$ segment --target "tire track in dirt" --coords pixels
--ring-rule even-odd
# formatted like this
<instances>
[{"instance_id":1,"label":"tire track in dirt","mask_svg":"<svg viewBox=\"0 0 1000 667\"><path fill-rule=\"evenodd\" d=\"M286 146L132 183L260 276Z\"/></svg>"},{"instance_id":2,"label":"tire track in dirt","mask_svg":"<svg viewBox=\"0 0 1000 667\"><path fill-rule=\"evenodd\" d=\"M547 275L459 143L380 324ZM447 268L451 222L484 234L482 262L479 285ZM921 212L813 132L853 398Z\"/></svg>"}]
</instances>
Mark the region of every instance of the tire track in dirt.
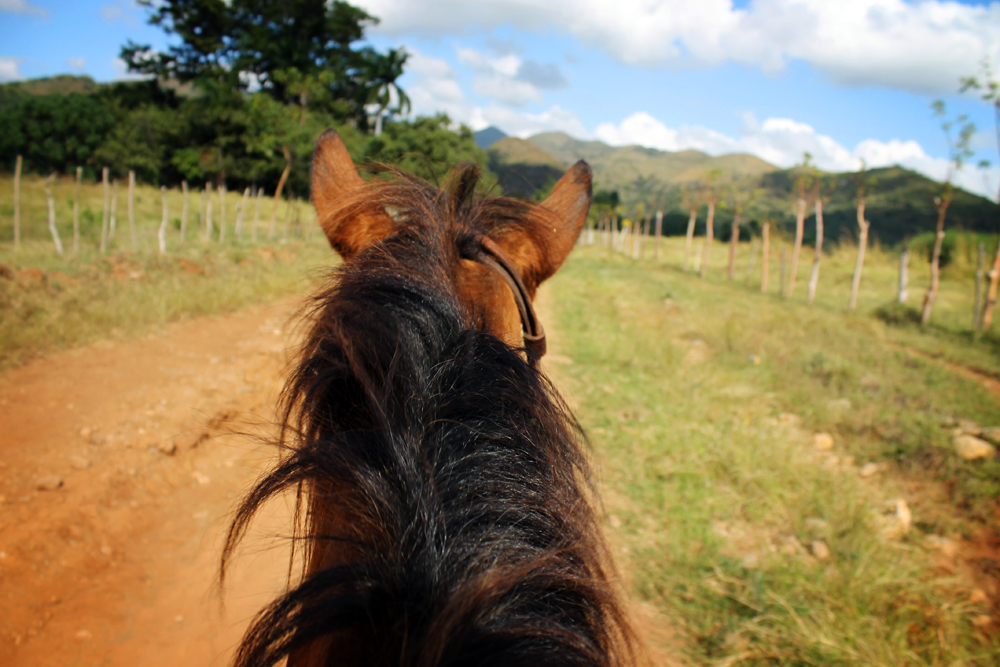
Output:
<instances>
[{"instance_id":1,"label":"tire track in dirt","mask_svg":"<svg viewBox=\"0 0 1000 667\"><path fill-rule=\"evenodd\" d=\"M275 535L288 533L290 512L279 502L262 518L237 563L222 600L217 594L216 581L220 545L234 504L272 458L273 448L232 430L267 435L291 337L286 326L298 302L290 300L238 313L178 323L144 339L96 345L39 359L0 376L0 665L84 665L225 665L249 618L284 588L288 553ZM64 484L56 490L39 491L38 478L57 474Z\"/></svg>"}]
</instances>

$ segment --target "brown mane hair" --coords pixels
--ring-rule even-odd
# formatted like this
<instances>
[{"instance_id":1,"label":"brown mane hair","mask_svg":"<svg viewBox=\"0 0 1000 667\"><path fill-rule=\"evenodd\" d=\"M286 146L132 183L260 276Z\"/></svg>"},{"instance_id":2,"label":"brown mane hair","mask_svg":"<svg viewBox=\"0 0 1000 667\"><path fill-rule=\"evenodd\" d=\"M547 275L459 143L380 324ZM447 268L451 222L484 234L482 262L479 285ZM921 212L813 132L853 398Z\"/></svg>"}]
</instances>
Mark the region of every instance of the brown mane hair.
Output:
<instances>
[{"instance_id":1,"label":"brown mane hair","mask_svg":"<svg viewBox=\"0 0 1000 667\"><path fill-rule=\"evenodd\" d=\"M313 199L329 241L345 260L314 299L308 335L283 395L283 443L289 454L253 487L238 509L225 546L222 571L261 505L281 491L298 489L304 499L304 520L295 524L305 548L303 580L261 612L246 633L234 663L240 667L272 665L287 657L289 665L438 666L481 665L620 665L633 660L632 637L617 592L617 581L598 521L595 492L579 426L550 382L519 354L520 321L508 286L487 268L462 258L478 233L497 241L517 266L530 293L557 270L573 246L589 207L591 173L585 163L575 165L541 206L476 194L477 168L460 164L441 189L401 172L366 183L360 179L335 132L319 138L313 169Z\"/></svg>"}]
</instances>

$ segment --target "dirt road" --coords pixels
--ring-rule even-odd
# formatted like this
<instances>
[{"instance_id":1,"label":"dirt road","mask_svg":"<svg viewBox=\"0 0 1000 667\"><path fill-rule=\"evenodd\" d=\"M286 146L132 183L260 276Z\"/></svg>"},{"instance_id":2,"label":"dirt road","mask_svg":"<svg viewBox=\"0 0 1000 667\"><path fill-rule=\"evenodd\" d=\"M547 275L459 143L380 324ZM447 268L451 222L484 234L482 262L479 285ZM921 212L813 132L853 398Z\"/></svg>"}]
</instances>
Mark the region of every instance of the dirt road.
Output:
<instances>
[{"instance_id":1,"label":"dirt road","mask_svg":"<svg viewBox=\"0 0 1000 667\"><path fill-rule=\"evenodd\" d=\"M270 307L172 325L146 339L92 346L39 359L0 378L0 666L144 665L225 665L249 618L284 586L288 557L276 535L287 530L289 511L278 505L258 527L243 552L227 593L220 598L216 586L220 541L235 501L269 461L273 449L229 429L262 432L269 422L290 339L286 327L297 303L288 300Z\"/></svg>"}]
</instances>

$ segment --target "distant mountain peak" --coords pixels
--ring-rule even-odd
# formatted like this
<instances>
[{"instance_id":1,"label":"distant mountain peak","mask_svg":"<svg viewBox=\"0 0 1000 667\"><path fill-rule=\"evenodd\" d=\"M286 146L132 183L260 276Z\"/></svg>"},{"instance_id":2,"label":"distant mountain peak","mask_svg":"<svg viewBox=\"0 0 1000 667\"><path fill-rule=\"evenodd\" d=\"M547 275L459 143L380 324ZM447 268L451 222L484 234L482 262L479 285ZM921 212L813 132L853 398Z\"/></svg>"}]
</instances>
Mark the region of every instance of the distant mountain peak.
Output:
<instances>
[{"instance_id":1,"label":"distant mountain peak","mask_svg":"<svg viewBox=\"0 0 1000 667\"><path fill-rule=\"evenodd\" d=\"M477 145L484 150L489 148L498 141L508 136L501 130L494 126L490 126L474 133L474 138Z\"/></svg>"}]
</instances>

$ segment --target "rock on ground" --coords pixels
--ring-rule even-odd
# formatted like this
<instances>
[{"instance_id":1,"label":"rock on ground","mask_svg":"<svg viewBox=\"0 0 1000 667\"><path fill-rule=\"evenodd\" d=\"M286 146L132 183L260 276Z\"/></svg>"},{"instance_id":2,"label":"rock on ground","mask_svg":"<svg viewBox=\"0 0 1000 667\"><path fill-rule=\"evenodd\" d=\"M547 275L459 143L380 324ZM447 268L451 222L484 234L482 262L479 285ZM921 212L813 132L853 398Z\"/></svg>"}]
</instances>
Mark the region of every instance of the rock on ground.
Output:
<instances>
[{"instance_id":1,"label":"rock on ground","mask_svg":"<svg viewBox=\"0 0 1000 667\"><path fill-rule=\"evenodd\" d=\"M956 436L954 440L954 444L956 451L961 458L968 461L991 457L995 455L996 451L995 447L986 441L971 435L967 434Z\"/></svg>"}]
</instances>

